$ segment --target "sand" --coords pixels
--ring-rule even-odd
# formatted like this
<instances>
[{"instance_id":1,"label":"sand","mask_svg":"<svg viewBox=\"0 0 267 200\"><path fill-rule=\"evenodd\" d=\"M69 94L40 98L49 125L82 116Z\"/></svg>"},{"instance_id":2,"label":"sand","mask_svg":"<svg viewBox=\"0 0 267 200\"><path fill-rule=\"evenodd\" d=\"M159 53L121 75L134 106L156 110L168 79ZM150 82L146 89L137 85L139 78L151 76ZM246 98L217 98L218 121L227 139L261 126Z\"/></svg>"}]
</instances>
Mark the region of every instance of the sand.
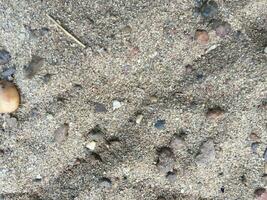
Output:
<instances>
[{"instance_id":1,"label":"sand","mask_svg":"<svg viewBox=\"0 0 267 200\"><path fill-rule=\"evenodd\" d=\"M264 174L264 163L263 154L266 148L267 134L266 129L267 67L267 56L263 49L267 46L267 0L218 0L219 13L215 18L231 24L231 31L224 37L219 37L208 19L193 14L195 6L194 1L180 0L128 0L72 0L0 0L0 47L7 50L12 57L9 63L0 66L2 71L12 67L16 69L15 76L10 78L20 90L21 104L16 113L0 115L0 146L0 199L15 200L41 199L86 200L150 200L164 198L168 200L182 199L187 200L247 200L254 199L254 189L266 186L267 180ZM33 56L39 56L45 60L32 77L25 76L25 71ZM48 18L47 13L59 21L63 27L87 46L83 48L61 30ZM194 38L197 29L206 30L209 34L209 42L205 45L198 44ZM223 112L209 116L209 109L219 107ZM173 145L169 145L175 135L180 139ZM248 137L254 132L258 137L257 141ZM253 141L258 148L253 152L251 146ZM160 125L157 120L162 120Z\"/></svg>"}]
</instances>

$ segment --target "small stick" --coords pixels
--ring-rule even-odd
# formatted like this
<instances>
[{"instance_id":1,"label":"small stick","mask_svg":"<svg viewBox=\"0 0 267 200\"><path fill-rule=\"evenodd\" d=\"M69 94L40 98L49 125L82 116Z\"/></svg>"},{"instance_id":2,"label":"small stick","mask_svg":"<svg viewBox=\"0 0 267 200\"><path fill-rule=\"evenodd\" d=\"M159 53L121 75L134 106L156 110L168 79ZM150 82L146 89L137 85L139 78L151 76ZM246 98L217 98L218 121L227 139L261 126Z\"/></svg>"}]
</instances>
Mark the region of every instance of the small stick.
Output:
<instances>
[{"instance_id":1,"label":"small stick","mask_svg":"<svg viewBox=\"0 0 267 200\"><path fill-rule=\"evenodd\" d=\"M61 29L66 35L73 39L76 43L80 45L81 47L86 48L86 45L85 45L78 39L70 33L56 21L53 17L48 14L47 13L47 17L54 23L55 23L55 25Z\"/></svg>"}]
</instances>

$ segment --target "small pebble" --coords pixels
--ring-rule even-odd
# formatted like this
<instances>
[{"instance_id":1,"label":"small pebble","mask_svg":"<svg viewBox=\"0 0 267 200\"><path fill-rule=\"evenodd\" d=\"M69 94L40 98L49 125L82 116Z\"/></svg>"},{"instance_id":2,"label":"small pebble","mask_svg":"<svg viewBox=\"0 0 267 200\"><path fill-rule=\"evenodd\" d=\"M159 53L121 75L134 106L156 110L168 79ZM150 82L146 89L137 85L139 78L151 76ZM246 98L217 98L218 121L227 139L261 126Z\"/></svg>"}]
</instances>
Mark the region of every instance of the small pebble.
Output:
<instances>
[{"instance_id":1,"label":"small pebble","mask_svg":"<svg viewBox=\"0 0 267 200\"><path fill-rule=\"evenodd\" d=\"M176 171L172 171L174 172L168 172L166 176L166 178L169 182L173 183L177 181L177 176Z\"/></svg>"},{"instance_id":2,"label":"small pebble","mask_svg":"<svg viewBox=\"0 0 267 200\"><path fill-rule=\"evenodd\" d=\"M150 98L150 102L153 103L157 103L158 100L156 96L151 96Z\"/></svg>"},{"instance_id":3,"label":"small pebble","mask_svg":"<svg viewBox=\"0 0 267 200\"><path fill-rule=\"evenodd\" d=\"M200 44L204 45L208 44L209 40L209 35L207 31L203 30L197 30L195 33L195 40Z\"/></svg>"},{"instance_id":4,"label":"small pebble","mask_svg":"<svg viewBox=\"0 0 267 200\"><path fill-rule=\"evenodd\" d=\"M2 65L6 64L11 60L11 56L9 52L3 49L1 50L0 51L0 65Z\"/></svg>"},{"instance_id":5,"label":"small pebble","mask_svg":"<svg viewBox=\"0 0 267 200\"><path fill-rule=\"evenodd\" d=\"M154 126L156 128L161 130L166 128L165 127L166 121L164 120L158 119L160 120L157 120Z\"/></svg>"},{"instance_id":6,"label":"small pebble","mask_svg":"<svg viewBox=\"0 0 267 200\"><path fill-rule=\"evenodd\" d=\"M41 57L34 55L33 55L31 60L29 64L25 69L25 74L26 78L29 78L30 79L40 71L43 64L44 63L44 59Z\"/></svg>"},{"instance_id":7,"label":"small pebble","mask_svg":"<svg viewBox=\"0 0 267 200\"><path fill-rule=\"evenodd\" d=\"M64 142L67 138L69 133L68 134L69 128L69 124L65 123L64 124L60 126L60 127L55 130L54 134L54 138L56 142L60 143Z\"/></svg>"},{"instance_id":8,"label":"small pebble","mask_svg":"<svg viewBox=\"0 0 267 200\"><path fill-rule=\"evenodd\" d=\"M103 178L100 180L100 184L99 184L101 188L106 189L110 189L112 187L112 183L110 179L108 178Z\"/></svg>"},{"instance_id":9,"label":"small pebble","mask_svg":"<svg viewBox=\"0 0 267 200\"><path fill-rule=\"evenodd\" d=\"M127 25L121 29L122 34L131 34L132 30L131 26Z\"/></svg>"},{"instance_id":10,"label":"small pebble","mask_svg":"<svg viewBox=\"0 0 267 200\"><path fill-rule=\"evenodd\" d=\"M259 143L257 142L255 142L251 144L251 148L252 152L256 154L257 153L257 149L259 145Z\"/></svg>"},{"instance_id":11,"label":"small pebble","mask_svg":"<svg viewBox=\"0 0 267 200\"><path fill-rule=\"evenodd\" d=\"M267 47L265 47L264 52L266 55L267 53Z\"/></svg>"},{"instance_id":12,"label":"small pebble","mask_svg":"<svg viewBox=\"0 0 267 200\"><path fill-rule=\"evenodd\" d=\"M104 104L97 102L95 102L94 105L94 110L96 113L100 113L107 112L107 110Z\"/></svg>"},{"instance_id":13,"label":"small pebble","mask_svg":"<svg viewBox=\"0 0 267 200\"><path fill-rule=\"evenodd\" d=\"M259 142L260 140L260 138L256 133L252 132L249 136L250 140L254 142Z\"/></svg>"},{"instance_id":14,"label":"small pebble","mask_svg":"<svg viewBox=\"0 0 267 200\"><path fill-rule=\"evenodd\" d=\"M40 182L42 180L42 176L41 175L37 175L34 179L35 182Z\"/></svg>"},{"instance_id":15,"label":"small pebble","mask_svg":"<svg viewBox=\"0 0 267 200\"><path fill-rule=\"evenodd\" d=\"M96 146L96 142L94 141L91 142L86 145L86 148L92 151L94 151Z\"/></svg>"},{"instance_id":16,"label":"small pebble","mask_svg":"<svg viewBox=\"0 0 267 200\"><path fill-rule=\"evenodd\" d=\"M143 118L143 115L139 114L140 115L137 115L136 119L136 123L139 124L140 124Z\"/></svg>"},{"instance_id":17,"label":"small pebble","mask_svg":"<svg viewBox=\"0 0 267 200\"><path fill-rule=\"evenodd\" d=\"M225 22L222 23L222 24L218 26L215 30L216 31L216 35L222 38L226 38L224 37L229 34L231 30L231 25L229 23Z\"/></svg>"},{"instance_id":18,"label":"small pebble","mask_svg":"<svg viewBox=\"0 0 267 200\"><path fill-rule=\"evenodd\" d=\"M13 83L3 80L1 81L0 82L0 113L10 113L15 111L19 107L20 99L19 93L16 87Z\"/></svg>"},{"instance_id":19,"label":"small pebble","mask_svg":"<svg viewBox=\"0 0 267 200\"><path fill-rule=\"evenodd\" d=\"M214 16L218 14L218 8L219 8L217 3L215 1L211 0L206 0L208 1L203 1L203 3L200 8L200 12L203 17L208 18L214 17Z\"/></svg>"},{"instance_id":20,"label":"small pebble","mask_svg":"<svg viewBox=\"0 0 267 200\"><path fill-rule=\"evenodd\" d=\"M200 146L199 153L196 157L196 160L197 164L202 165L206 165L210 163L215 160L215 149L214 144L212 140L209 140L205 142Z\"/></svg>"},{"instance_id":21,"label":"small pebble","mask_svg":"<svg viewBox=\"0 0 267 200\"><path fill-rule=\"evenodd\" d=\"M223 116L224 112L224 110L219 107L214 107L216 108L212 108L208 109L207 113L206 114L207 118L212 119L217 119Z\"/></svg>"},{"instance_id":22,"label":"small pebble","mask_svg":"<svg viewBox=\"0 0 267 200\"><path fill-rule=\"evenodd\" d=\"M120 101L116 100L114 100L112 104L113 106L113 110L119 109L122 105L122 103Z\"/></svg>"},{"instance_id":23,"label":"small pebble","mask_svg":"<svg viewBox=\"0 0 267 200\"><path fill-rule=\"evenodd\" d=\"M264 174L266 174L267 176L267 163L264 163Z\"/></svg>"},{"instance_id":24,"label":"small pebble","mask_svg":"<svg viewBox=\"0 0 267 200\"><path fill-rule=\"evenodd\" d=\"M11 80L13 75L15 74L16 70L14 67L10 67L10 68L5 69L2 73L3 78L7 80Z\"/></svg>"}]
</instances>

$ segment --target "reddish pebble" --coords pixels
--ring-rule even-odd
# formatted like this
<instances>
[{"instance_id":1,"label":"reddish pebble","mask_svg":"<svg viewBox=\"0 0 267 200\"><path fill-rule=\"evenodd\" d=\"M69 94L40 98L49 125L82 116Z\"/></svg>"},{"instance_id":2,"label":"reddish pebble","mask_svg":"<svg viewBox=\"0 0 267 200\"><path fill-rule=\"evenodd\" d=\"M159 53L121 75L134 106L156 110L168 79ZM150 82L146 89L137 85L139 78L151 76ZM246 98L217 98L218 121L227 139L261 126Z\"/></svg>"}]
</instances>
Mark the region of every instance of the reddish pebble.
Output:
<instances>
[{"instance_id":1,"label":"reddish pebble","mask_svg":"<svg viewBox=\"0 0 267 200\"><path fill-rule=\"evenodd\" d=\"M198 43L203 45L208 44L209 40L209 36L207 31L203 30L197 30L195 33L195 39Z\"/></svg>"}]
</instances>

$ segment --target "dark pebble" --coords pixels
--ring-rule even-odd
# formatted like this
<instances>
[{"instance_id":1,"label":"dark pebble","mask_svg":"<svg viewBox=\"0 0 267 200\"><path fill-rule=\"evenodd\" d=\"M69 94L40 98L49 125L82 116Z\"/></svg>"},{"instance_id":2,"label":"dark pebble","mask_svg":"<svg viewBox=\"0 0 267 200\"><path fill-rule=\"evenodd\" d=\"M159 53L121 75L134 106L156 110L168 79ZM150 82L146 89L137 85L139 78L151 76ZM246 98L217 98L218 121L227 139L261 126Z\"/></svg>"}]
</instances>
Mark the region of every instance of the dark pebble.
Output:
<instances>
[{"instance_id":1,"label":"dark pebble","mask_svg":"<svg viewBox=\"0 0 267 200\"><path fill-rule=\"evenodd\" d=\"M107 110L104 104L97 102L95 102L94 105L94 110L96 113L100 113L107 112Z\"/></svg>"},{"instance_id":2,"label":"dark pebble","mask_svg":"<svg viewBox=\"0 0 267 200\"><path fill-rule=\"evenodd\" d=\"M210 18L216 16L218 13L218 5L215 1L211 0L212 1L205 1L200 8L200 12L202 16L206 18Z\"/></svg>"},{"instance_id":3,"label":"dark pebble","mask_svg":"<svg viewBox=\"0 0 267 200\"><path fill-rule=\"evenodd\" d=\"M3 49L1 50L0 51L0 65L2 65L6 64L11 60L11 56L9 52Z\"/></svg>"},{"instance_id":4,"label":"dark pebble","mask_svg":"<svg viewBox=\"0 0 267 200\"><path fill-rule=\"evenodd\" d=\"M154 126L155 128L160 129L165 129L165 127L166 121L164 120L159 120L161 119L157 120Z\"/></svg>"},{"instance_id":5,"label":"dark pebble","mask_svg":"<svg viewBox=\"0 0 267 200\"><path fill-rule=\"evenodd\" d=\"M29 65L25 67L25 74L26 78L29 78L30 79L40 71L43 64L44 60L43 58L35 55L34 56L33 54L32 59L29 64Z\"/></svg>"}]
</instances>

